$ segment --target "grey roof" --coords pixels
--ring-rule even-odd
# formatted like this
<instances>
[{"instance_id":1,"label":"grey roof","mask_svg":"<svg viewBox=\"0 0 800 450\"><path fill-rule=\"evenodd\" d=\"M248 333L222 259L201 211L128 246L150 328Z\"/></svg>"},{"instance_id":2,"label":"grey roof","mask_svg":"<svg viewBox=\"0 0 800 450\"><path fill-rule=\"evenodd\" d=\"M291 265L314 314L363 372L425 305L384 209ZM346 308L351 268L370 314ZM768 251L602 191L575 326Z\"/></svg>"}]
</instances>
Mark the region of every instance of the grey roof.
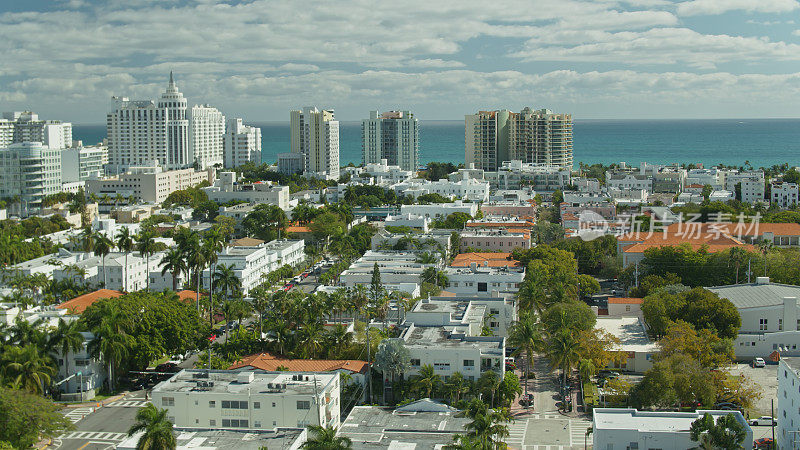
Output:
<instances>
[{"instance_id":1,"label":"grey roof","mask_svg":"<svg viewBox=\"0 0 800 450\"><path fill-rule=\"evenodd\" d=\"M176 431L177 449L196 448L208 450L223 450L232 449L257 450L263 448L287 449L299 444L298 440L304 430L300 428L278 428L274 430L261 430L257 431L249 430L195 430L185 429ZM126 449L135 449L139 435L134 435L121 443L117 448Z\"/></svg>"},{"instance_id":2,"label":"grey roof","mask_svg":"<svg viewBox=\"0 0 800 450\"><path fill-rule=\"evenodd\" d=\"M800 286L773 283L765 284L744 284L724 286L708 287L708 290L717 294L722 298L726 298L732 302L737 309L782 305L784 297L791 297L800 298Z\"/></svg>"},{"instance_id":3,"label":"grey roof","mask_svg":"<svg viewBox=\"0 0 800 450\"><path fill-rule=\"evenodd\" d=\"M453 435L466 432L464 426L471 421L467 418L458 416L453 412L402 411L400 407L396 410L388 408L365 406L357 406L351 412L340 428L340 434L352 439L354 449L414 448L418 450L432 450L453 442Z\"/></svg>"},{"instance_id":4,"label":"grey roof","mask_svg":"<svg viewBox=\"0 0 800 450\"><path fill-rule=\"evenodd\" d=\"M424 398L396 408L395 412L447 412L454 413L458 411L457 409L443 403L432 400L428 398Z\"/></svg>"}]
</instances>

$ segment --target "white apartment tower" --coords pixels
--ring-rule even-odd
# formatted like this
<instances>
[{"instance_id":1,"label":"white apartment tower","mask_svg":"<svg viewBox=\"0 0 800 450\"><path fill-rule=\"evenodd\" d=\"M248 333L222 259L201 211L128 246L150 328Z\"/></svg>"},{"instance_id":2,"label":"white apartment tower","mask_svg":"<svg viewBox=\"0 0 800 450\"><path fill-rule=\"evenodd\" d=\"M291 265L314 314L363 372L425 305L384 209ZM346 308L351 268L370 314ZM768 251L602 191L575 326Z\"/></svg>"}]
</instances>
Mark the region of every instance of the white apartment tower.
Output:
<instances>
[{"instance_id":1,"label":"white apartment tower","mask_svg":"<svg viewBox=\"0 0 800 450\"><path fill-rule=\"evenodd\" d=\"M315 107L306 106L302 111L298 110L290 111L290 128L291 132L290 147L292 153L301 153L305 155L305 174L313 176L324 176L328 179L339 179L339 122L335 119L333 110L324 110L320 111Z\"/></svg>"},{"instance_id":2,"label":"white apartment tower","mask_svg":"<svg viewBox=\"0 0 800 450\"><path fill-rule=\"evenodd\" d=\"M72 124L68 122L63 122L56 120L40 120L36 113L30 111L4 112L0 124L0 147L7 147L13 143L34 142L40 142L51 148L72 148Z\"/></svg>"},{"instance_id":3,"label":"white apartment tower","mask_svg":"<svg viewBox=\"0 0 800 450\"><path fill-rule=\"evenodd\" d=\"M386 159L389 165L398 166L404 170L416 172L419 162L419 134L418 121L410 111L391 111L380 114L376 111L370 111L370 118L362 120L362 164L377 164Z\"/></svg>"},{"instance_id":4,"label":"white apartment tower","mask_svg":"<svg viewBox=\"0 0 800 450\"><path fill-rule=\"evenodd\" d=\"M225 126L226 125L225 116L217 109L208 105L194 105L191 110L191 117L189 131L189 138L191 153L194 158L193 163L198 170L205 170L211 167L222 167L223 162Z\"/></svg>"},{"instance_id":5,"label":"white apartment tower","mask_svg":"<svg viewBox=\"0 0 800 450\"><path fill-rule=\"evenodd\" d=\"M0 198L20 197L20 214L25 215L32 209L34 210L40 208L42 199L46 196L60 192L62 187L61 168L61 154L62 150L59 146L51 148L39 142L25 142L21 143L13 143L4 148L0 148Z\"/></svg>"},{"instance_id":6,"label":"white apartment tower","mask_svg":"<svg viewBox=\"0 0 800 450\"><path fill-rule=\"evenodd\" d=\"M261 163L261 128L244 125L241 118L232 118L227 120L227 128L224 138L224 168L233 168L238 167L248 162Z\"/></svg>"},{"instance_id":7,"label":"white apartment tower","mask_svg":"<svg viewBox=\"0 0 800 450\"><path fill-rule=\"evenodd\" d=\"M573 164L572 119L571 114L555 114L548 109L533 110L526 107L519 113L514 113L507 110L481 111L475 114L465 116L465 161L467 165L473 164L476 169L495 171L506 161L516 160L545 167L571 168Z\"/></svg>"}]
</instances>

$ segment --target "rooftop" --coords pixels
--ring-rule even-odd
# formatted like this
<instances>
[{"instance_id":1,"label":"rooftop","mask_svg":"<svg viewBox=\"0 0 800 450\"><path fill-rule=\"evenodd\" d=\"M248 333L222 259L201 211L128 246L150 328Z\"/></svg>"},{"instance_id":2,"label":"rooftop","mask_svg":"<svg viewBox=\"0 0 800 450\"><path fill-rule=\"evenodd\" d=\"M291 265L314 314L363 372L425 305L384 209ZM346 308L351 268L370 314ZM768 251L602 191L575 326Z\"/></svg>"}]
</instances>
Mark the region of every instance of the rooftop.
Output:
<instances>
[{"instance_id":1,"label":"rooftop","mask_svg":"<svg viewBox=\"0 0 800 450\"><path fill-rule=\"evenodd\" d=\"M748 284L709 287L705 288L718 295L731 301L737 309L780 305L783 305L785 297L791 297L800 298L800 286L772 283L767 280L763 280L765 281ZM760 276L758 280L762 280Z\"/></svg>"},{"instance_id":2,"label":"rooftop","mask_svg":"<svg viewBox=\"0 0 800 450\"><path fill-rule=\"evenodd\" d=\"M301 359L284 359L265 352L266 353L255 354L243 357L228 368L231 370L249 367L266 371L277 371L279 367L283 367L290 371L301 372L328 372L338 370L345 370L357 373L362 373L366 371L368 363L364 361L352 360L323 360Z\"/></svg>"},{"instance_id":3,"label":"rooftop","mask_svg":"<svg viewBox=\"0 0 800 450\"><path fill-rule=\"evenodd\" d=\"M196 393L224 393L233 394L255 392L262 394L297 395L314 395L318 391L324 391L325 386L334 381L339 375L334 373L313 374L283 371L281 372L263 373L255 371L241 371L185 369L178 373L168 380L158 384L153 390L154 394L171 392ZM248 374L252 374L252 379L248 381L242 381ZM292 378L302 377L302 380Z\"/></svg>"},{"instance_id":4,"label":"rooftop","mask_svg":"<svg viewBox=\"0 0 800 450\"><path fill-rule=\"evenodd\" d=\"M511 253L491 253L473 252L471 253L464 253L457 255L450 265L452 267L470 267L470 263L475 263L479 266L492 267L520 267L520 262L511 258Z\"/></svg>"},{"instance_id":5,"label":"rooftop","mask_svg":"<svg viewBox=\"0 0 800 450\"><path fill-rule=\"evenodd\" d=\"M504 338L491 336L466 336L463 327L450 326L446 327L440 326L416 326L412 324L409 328L405 329L401 336L408 346L432 347L441 348L462 348L469 347L478 348L485 352L504 352Z\"/></svg>"},{"instance_id":6,"label":"rooftop","mask_svg":"<svg viewBox=\"0 0 800 450\"><path fill-rule=\"evenodd\" d=\"M231 241L229 245L236 247L253 247L258 246L265 243L265 241L258 239L247 237L236 239Z\"/></svg>"},{"instance_id":7,"label":"rooftop","mask_svg":"<svg viewBox=\"0 0 800 450\"><path fill-rule=\"evenodd\" d=\"M717 417L735 414L739 416L744 423L744 419L738 411L706 410L699 410L692 412L646 411L639 411L635 409L621 408L594 408L593 413L594 426L599 429L637 430L641 432L688 432L692 422L708 413L716 420Z\"/></svg>"},{"instance_id":8,"label":"rooftop","mask_svg":"<svg viewBox=\"0 0 800 450\"><path fill-rule=\"evenodd\" d=\"M608 304L642 304L643 300L642 298L625 298L615 297L612 297L608 298Z\"/></svg>"},{"instance_id":9,"label":"rooftop","mask_svg":"<svg viewBox=\"0 0 800 450\"><path fill-rule=\"evenodd\" d=\"M623 351L646 352L657 352L658 348L657 344L651 341L647 335L643 324L638 317L612 317L602 316L597 318L596 327L618 338Z\"/></svg>"},{"instance_id":10,"label":"rooftop","mask_svg":"<svg viewBox=\"0 0 800 450\"><path fill-rule=\"evenodd\" d=\"M278 448L282 449L295 448L304 430L300 428L279 428L274 430L219 430L177 431L176 435L177 445L176 450L190 449L213 450L236 450L240 449L247 450L258 450L262 448ZM140 434L136 434L117 445L116 449L129 450L136 449Z\"/></svg>"},{"instance_id":11,"label":"rooftop","mask_svg":"<svg viewBox=\"0 0 800 450\"><path fill-rule=\"evenodd\" d=\"M96 291L79 296L58 305L55 308L62 309L67 309L70 314L81 314L91 305L95 302L101 299L114 298L124 295L122 292L114 290L105 289L101 289Z\"/></svg>"}]
</instances>

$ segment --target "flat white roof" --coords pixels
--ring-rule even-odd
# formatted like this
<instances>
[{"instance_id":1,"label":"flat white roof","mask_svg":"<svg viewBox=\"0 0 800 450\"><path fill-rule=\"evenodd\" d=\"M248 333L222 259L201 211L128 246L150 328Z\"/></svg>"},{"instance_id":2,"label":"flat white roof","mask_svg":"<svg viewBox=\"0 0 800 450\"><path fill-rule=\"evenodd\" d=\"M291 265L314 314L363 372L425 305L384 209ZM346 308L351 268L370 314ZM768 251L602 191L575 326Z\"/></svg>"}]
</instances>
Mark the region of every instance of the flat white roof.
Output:
<instances>
[{"instance_id":1,"label":"flat white roof","mask_svg":"<svg viewBox=\"0 0 800 450\"><path fill-rule=\"evenodd\" d=\"M620 339L622 350L626 351L641 352L658 352L658 346L650 340L641 321L638 317L598 317L596 325L599 328Z\"/></svg>"},{"instance_id":2,"label":"flat white roof","mask_svg":"<svg viewBox=\"0 0 800 450\"><path fill-rule=\"evenodd\" d=\"M687 432L693 422L707 413L711 414L714 418L731 414L737 414L743 424L744 420L738 411L714 410L699 410L692 412L646 411L639 411L635 409L621 408L594 408L593 413L594 426L598 429L607 429L634 430L650 432Z\"/></svg>"}]
</instances>

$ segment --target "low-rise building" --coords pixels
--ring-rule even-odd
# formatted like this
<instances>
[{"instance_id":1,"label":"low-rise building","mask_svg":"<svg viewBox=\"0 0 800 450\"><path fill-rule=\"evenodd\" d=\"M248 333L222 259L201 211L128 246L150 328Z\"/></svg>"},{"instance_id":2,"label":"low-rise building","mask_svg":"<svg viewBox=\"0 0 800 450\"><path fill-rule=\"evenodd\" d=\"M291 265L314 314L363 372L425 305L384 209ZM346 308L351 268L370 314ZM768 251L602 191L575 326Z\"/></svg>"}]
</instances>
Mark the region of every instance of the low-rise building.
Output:
<instances>
[{"instance_id":1,"label":"low-rise building","mask_svg":"<svg viewBox=\"0 0 800 450\"><path fill-rule=\"evenodd\" d=\"M778 205L780 208L785 209L796 207L798 203L798 183L778 182L772 182L771 187L771 199L772 204Z\"/></svg>"},{"instance_id":2,"label":"low-rise building","mask_svg":"<svg viewBox=\"0 0 800 450\"><path fill-rule=\"evenodd\" d=\"M150 203L162 203L172 192L189 188L197 185L204 181L213 182L213 169L202 171L197 171L193 169L185 169L164 171L158 164L149 166L143 167L132 167L126 172L113 177L86 180L86 188L87 194L94 194L100 196L107 195L113 198L119 195L126 198L132 197L139 201Z\"/></svg>"},{"instance_id":3,"label":"low-rise building","mask_svg":"<svg viewBox=\"0 0 800 450\"><path fill-rule=\"evenodd\" d=\"M654 357L659 351L659 346L648 337L643 321L640 317L623 316L619 317L599 316L596 323L596 327L619 339L619 350L627 355L627 359L620 362L612 362L608 367L618 370L642 373L652 368Z\"/></svg>"},{"instance_id":4,"label":"low-rise building","mask_svg":"<svg viewBox=\"0 0 800 450\"><path fill-rule=\"evenodd\" d=\"M734 197L734 192L726 190L713 190L709 195L709 202L715 202L719 201L724 203L729 201L734 200L735 196Z\"/></svg>"},{"instance_id":5,"label":"low-rise building","mask_svg":"<svg viewBox=\"0 0 800 450\"><path fill-rule=\"evenodd\" d=\"M215 181L213 186L203 188L209 199L220 204L236 201L254 204L262 204L262 203L275 205L284 210L289 210L289 187L276 185L269 182L243 183L238 182L236 172L222 172L219 179Z\"/></svg>"},{"instance_id":6,"label":"low-rise building","mask_svg":"<svg viewBox=\"0 0 800 450\"><path fill-rule=\"evenodd\" d=\"M420 230L425 233L429 232L429 227L431 222L430 218L425 216L410 214L401 214L397 215L387 215L385 221L385 226L402 227L407 227Z\"/></svg>"},{"instance_id":7,"label":"low-rise building","mask_svg":"<svg viewBox=\"0 0 800 450\"><path fill-rule=\"evenodd\" d=\"M643 174L619 173L606 172L606 186L610 188L623 189L621 190L630 189L644 190L648 192L653 192L653 180L651 176Z\"/></svg>"},{"instance_id":8,"label":"low-rise building","mask_svg":"<svg viewBox=\"0 0 800 450\"><path fill-rule=\"evenodd\" d=\"M80 332L83 339L79 351L70 351L65 355L58 350L54 352L53 356L58 368L58 378L53 382L60 382L58 388L62 393L62 400L69 400L81 402L93 399L96 393L102 389L107 380L108 371L102 361L91 356L88 350L89 345L94 339L94 335L89 332Z\"/></svg>"},{"instance_id":9,"label":"low-rise building","mask_svg":"<svg viewBox=\"0 0 800 450\"><path fill-rule=\"evenodd\" d=\"M489 183L485 181L472 179L466 179L459 181L450 181L446 179L435 181L430 181L418 179L414 179L392 185L392 189L399 194L406 195L410 195L416 198L422 195L429 194L438 194L444 197L479 202L487 201L489 198Z\"/></svg>"},{"instance_id":10,"label":"low-rise building","mask_svg":"<svg viewBox=\"0 0 800 450\"><path fill-rule=\"evenodd\" d=\"M778 362L777 379L778 384L777 391L777 426L775 430L776 448L781 449L792 449L796 447L800 432L800 358L782 358Z\"/></svg>"},{"instance_id":11,"label":"low-rise building","mask_svg":"<svg viewBox=\"0 0 800 450\"><path fill-rule=\"evenodd\" d=\"M683 450L697 447L697 442L692 442L689 431L692 423L707 413L715 420L722 416L733 415L745 430L746 434L740 448L750 449L753 445L753 431L739 411L719 410L699 410L691 412L651 411L640 411L630 408L595 408L593 412L592 441L594 449L611 450L641 449Z\"/></svg>"},{"instance_id":12,"label":"low-rise building","mask_svg":"<svg viewBox=\"0 0 800 450\"><path fill-rule=\"evenodd\" d=\"M279 268L284 265L295 266L304 260L304 240L289 240L283 239L253 246L244 246L226 247L218 253L216 266L225 265L233 268L234 272L241 283L241 290L246 296L251 290L264 282L262 276ZM211 269L205 269L203 273L203 282L205 287L210 287Z\"/></svg>"},{"instance_id":13,"label":"low-rise building","mask_svg":"<svg viewBox=\"0 0 800 450\"><path fill-rule=\"evenodd\" d=\"M521 263L513 259L510 252L489 252L485 253L481 252L472 252L468 253L461 253L455 256L449 267L466 268L470 268L474 262L479 267L490 267L497 268L501 267L512 268L516 268L521 267Z\"/></svg>"},{"instance_id":14,"label":"low-rise building","mask_svg":"<svg viewBox=\"0 0 800 450\"><path fill-rule=\"evenodd\" d=\"M450 203L441 203L422 205L418 204L412 205L401 205L400 213L418 215L434 218L445 218L450 215L457 212L461 212L473 217L477 214L478 208L478 203L466 203L460 200Z\"/></svg>"},{"instance_id":15,"label":"low-rise building","mask_svg":"<svg viewBox=\"0 0 800 450\"><path fill-rule=\"evenodd\" d=\"M306 160L306 155L302 153L288 152L277 154L277 166L278 172L288 175L301 174L305 170Z\"/></svg>"},{"instance_id":16,"label":"low-rise building","mask_svg":"<svg viewBox=\"0 0 800 450\"><path fill-rule=\"evenodd\" d=\"M471 230L460 233L460 250L474 249L484 251L500 251L507 252L518 248L523 249L527 249L531 247L530 231L526 230L514 229L509 230L503 229L490 230L472 229Z\"/></svg>"},{"instance_id":17,"label":"low-rise building","mask_svg":"<svg viewBox=\"0 0 800 450\"><path fill-rule=\"evenodd\" d=\"M367 163L361 168L356 168L358 173L358 177L362 178L367 177L372 178L372 184L385 186L392 185L411 179L416 173L412 170L405 170L397 165L389 165L387 159L381 159L380 163Z\"/></svg>"},{"instance_id":18,"label":"low-rise building","mask_svg":"<svg viewBox=\"0 0 800 450\"><path fill-rule=\"evenodd\" d=\"M251 371L203 370L187 369L180 372L152 389L152 403L161 409L166 409L168 418L176 428L268 430L283 427L305 427L309 425L338 428L340 424L340 386L338 373L325 373L283 372L261 373Z\"/></svg>"},{"instance_id":19,"label":"low-rise building","mask_svg":"<svg viewBox=\"0 0 800 450\"><path fill-rule=\"evenodd\" d=\"M536 216L536 206L534 202L530 201L493 201L495 202L483 203L480 208L484 215L514 217L522 219L533 220Z\"/></svg>"},{"instance_id":20,"label":"low-rise building","mask_svg":"<svg viewBox=\"0 0 800 450\"><path fill-rule=\"evenodd\" d=\"M116 298L125 294L121 291L106 289L100 289L95 291L79 296L64 302L56 306L57 309L62 309L67 310L69 314L76 315L82 314L86 309L97 301L103 299Z\"/></svg>"},{"instance_id":21,"label":"low-rise building","mask_svg":"<svg viewBox=\"0 0 800 450\"><path fill-rule=\"evenodd\" d=\"M489 171L483 172L483 179L489 182L492 189L519 189L523 187L530 187L538 192L547 192L551 193L557 190L562 190L571 185L571 170L563 167L553 167L546 164L526 163L516 160L504 161L497 171Z\"/></svg>"},{"instance_id":22,"label":"low-rise building","mask_svg":"<svg viewBox=\"0 0 800 450\"><path fill-rule=\"evenodd\" d=\"M308 430L303 428L277 428L273 430L245 430L223 429L210 430L193 428L189 430L179 432L175 434L176 445L175 450L190 450L194 449L213 450L247 450L280 449L296 450L301 448L308 438ZM138 442L144 433L144 430L124 439L114 447L118 450L139 450Z\"/></svg>"},{"instance_id":23,"label":"low-rise building","mask_svg":"<svg viewBox=\"0 0 800 450\"><path fill-rule=\"evenodd\" d=\"M643 298L617 297L611 297L607 299L608 313L609 316L624 316L637 315L641 314L641 306L643 302Z\"/></svg>"},{"instance_id":24,"label":"low-rise building","mask_svg":"<svg viewBox=\"0 0 800 450\"><path fill-rule=\"evenodd\" d=\"M490 294L495 292L500 293L516 293L524 279L525 273L524 268L494 267L479 267L476 263L472 263L469 268L458 268L450 267L445 270L448 280L447 291L460 295L468 295L473 296Z\"/></svg>"},{"instance_id":25,"label":"low-rise building","mask_svg":"<svg viewBox=\"0 0 800 450\"><path fill-rule=\"evenodd\" d=\"M398 233L393 233L384 229L374 234L371 240L371 249L376 251L379 250L393 250L397 247L398 250L410 250L434 253L439 253L444 252L445 257L449 256L452 230L434 229L427 233L412 234Z\"/></svg>"},{"instance_id":26,"label":"low-rise building","mask_svg":"<svg viewBox=\"0 0 800 450\"><path fill-rule=\"evenodd\" d=\"M729 171L724 173L724 189L733 192L740 191L740 198L742 202L752 204L765 201L765 175L763 171L742 172L734 171Z\"/></svg>"},{"instance_id":27,"label":"low-rise building","mask_svg":"<svg viewBox=\"0 0 800 450\"><path fill-rule=\"evenodd\" d=\"M415 283L421 283L422 275L426 268L433 267L438 267L440 263L438 254L431 253L438 261L434 263L427 263L417 262L420 256L419 252L407 251L377 251L369 250L360 258L354 262L344 271L339 275L340 284L346 287L353 287L360 284L370 285L375 264L379 266L382 284Z\"/></svg>"}]
</instances>

